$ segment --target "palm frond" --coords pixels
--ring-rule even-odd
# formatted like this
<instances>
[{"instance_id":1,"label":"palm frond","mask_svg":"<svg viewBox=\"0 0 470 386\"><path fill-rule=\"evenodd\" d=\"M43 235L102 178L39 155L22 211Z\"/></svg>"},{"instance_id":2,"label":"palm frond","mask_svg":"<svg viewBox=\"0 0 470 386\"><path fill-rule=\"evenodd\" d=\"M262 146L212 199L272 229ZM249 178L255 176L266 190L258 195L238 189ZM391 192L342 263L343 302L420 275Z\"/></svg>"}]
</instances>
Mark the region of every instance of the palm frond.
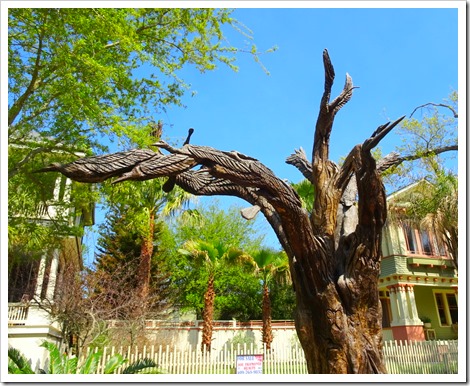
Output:
<instances>
[{"instance_id":1,"label":"palm frond","mask_svg":"<svg viewBox=\"0 0 470 386\"><path fill-rule=\"evenodd\" d=\"M150 373L160 373L157 369L158 365L151 359L147 358L143 358L134 362L125 368L122 373L125 374Z\"/></svg>"},{"instance_id":2,"label":"palm frond","mask_svg":"<svg viewBox=\"0 0 470 386\"><path fill-rule=\"evenodd\" d=\"M120 354L115 354L106 362L104 370L104 374L113 374L116 369L120 366L128 361L129 360L122 358L124 357Z\"/></svg>"},{"instance_id":3,"label":"palm frond","mask_svg":"<svg viewBox=\"0 0 470 386\"><path fill-rule=\"evenodd\" d=\"M8 374L34 374L34 372L31 368L26 358L20 351L13 347L9 347L8 352Z\"/></svg>"}]
</instances>

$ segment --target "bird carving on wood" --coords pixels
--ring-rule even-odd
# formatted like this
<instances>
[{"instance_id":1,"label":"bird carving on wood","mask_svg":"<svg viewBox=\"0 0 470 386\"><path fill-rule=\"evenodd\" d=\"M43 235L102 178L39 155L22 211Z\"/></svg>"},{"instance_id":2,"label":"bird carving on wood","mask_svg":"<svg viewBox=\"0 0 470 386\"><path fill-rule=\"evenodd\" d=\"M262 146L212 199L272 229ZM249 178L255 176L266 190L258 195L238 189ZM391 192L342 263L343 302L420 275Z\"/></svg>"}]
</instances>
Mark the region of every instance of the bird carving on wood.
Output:
<instances>
[{"instance_id":1,"label":"bird carving on wood","mask_svg":"<svg viewBox=\"0 0 470 386\"><path fill-rule=\"evenodd\" d=\"M159 120L156 124L153 122L152 121L149 125L151 128L151 136L157 139L158 140L160 140L162 135L163 129L163 123Z\"/></svg>"},{"instance_id":2,"label":"bird carving on wood","mask_svg":"<svg viewBox=\"0 0 470 386\"><path fill-rule=\"evenodd\" d=\"M176 177L174 176L170 176L163 186L162 189L165 193L168 193L173 190L174 187L176 182ZM188 134L186 139L182 146L184 146L189 144L190 140L191 137L194 132L194 130L195 129L191 128L188 130Z\"/></svg>"},{"instance_id":3,"label":"bird carving on wood","mask_svg":"<svg viewBox=\"0 0 470 386\"><path fill-rule=\"evenodd\" d=\"M194 132L194 129L192 128L191 127L188 131L188 135L184 143L183 142L183 146L189 144L190 140L191 137Z\"/></svg>"}]
</instances>

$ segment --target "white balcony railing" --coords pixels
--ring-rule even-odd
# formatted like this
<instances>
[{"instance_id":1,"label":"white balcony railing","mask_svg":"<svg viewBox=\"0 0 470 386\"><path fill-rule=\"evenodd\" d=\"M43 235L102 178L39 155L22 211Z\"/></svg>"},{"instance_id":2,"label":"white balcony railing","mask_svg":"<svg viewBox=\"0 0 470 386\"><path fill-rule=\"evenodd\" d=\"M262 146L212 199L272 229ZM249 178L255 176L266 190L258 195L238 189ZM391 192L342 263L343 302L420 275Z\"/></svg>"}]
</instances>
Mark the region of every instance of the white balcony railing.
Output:
<instances>
[{"instance_id":1,"label":"white balcony railing","mask_svg":"<svg viewBox=\"0 0 470 386\"><path fill-rule=\"evenodd\" d=\"M10 303L8 306L8 324L11 325L23 325L25 324L28 317L29 306L25 304L20 303L14 304L16 303Z\"/></svg>"}]
</instances>

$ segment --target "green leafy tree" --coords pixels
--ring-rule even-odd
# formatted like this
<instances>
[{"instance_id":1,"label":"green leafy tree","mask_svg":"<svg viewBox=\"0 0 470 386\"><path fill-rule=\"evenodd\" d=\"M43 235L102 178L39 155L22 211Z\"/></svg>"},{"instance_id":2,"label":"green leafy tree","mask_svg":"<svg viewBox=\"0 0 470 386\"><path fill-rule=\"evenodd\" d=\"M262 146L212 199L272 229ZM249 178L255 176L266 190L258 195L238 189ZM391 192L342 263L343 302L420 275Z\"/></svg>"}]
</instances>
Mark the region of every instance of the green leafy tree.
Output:
<instances>
[{"instance_id":1,"label":"green leafy tree","mask_svg":"<svg viewBox=\"0 0 470 386\"><path fill-rule=\"evenodd\" d=\"M448 162L454 158L458 149L458 94L454 90L443 103L427 103L414 109L409 118L402 121L397 131L402 140L400 145L395 149L399 154L392 162L392 166L381 174L385 177L385 182L393 187L398 188L405 186L425 178L429 180L436 177L436 167L445 169ZM415 118L421 111L421 119Z\"/></svg>"},{"instance_id":2,"label":"green leafy tree","mask_svg":"<svg viewBox=\"0 0 470 386\"><path fill-rule=\"evenodd\" d=\"M418 226L432 231L445 246L458 268L458 179L455 171L448 167L450 161L458 149L457 127L458 123L458 94L454 91L441 103L427 103L414 109L409 119L403 121L399 132L402 137L402 145L397 148L404 156L399 157L396 166L387 171L387 181L393 186L401 186L405 183L410 183L420 181L427 181L418 185L416 194L409 197L409 206L406 210L406 220L414 222ZM415 118L419 111L422 115L421 120ZM402 161L410 161L405 165Z\"/></svg>"},{"instance_id":3,"label":"green leafy tree","mask_svg":"<svg viewBox=\"0 0 470 386\"><path fill-rule=\"evenodd\" d=\"M120 272L123 276L121 281L122 285L126 285L129 291L136 291L141 298L140 307L134 310L135 315L145 313L147 309L151 312L161 316L169 306L168 293L169 278L167 273L162 272L162 265L168 249L168 241L169 231L162 220L155 223L152 236L153 248L148 268L148 288L145 295L142 292L143 283L139 282L143 275L139 271L142 267L142 236L136 228L131 226L122 212L116 211L111 208L107 213L106 222L100 226L100 237L98 241L95 269L104 273L113 274ZM120 296L109 296L110 304L118 305L120 301ZM132 317L122 314L119 319ZM127 272L132 272L131 276Z\"/></svg>"},{"instance_id":4,"label":"green leafy tree","mask_svg":"<svg viewBox=\"0 0 470 386\"><path fill-rule=\"evenodd\" d=\"M235 68L235 55L239 49L225 45L223 27L243 28L231 15L231 10L224 9L168 8L17 8L9 10L9 107L8 118L10 143L21 145L28 139L31 132L36 132L39 140L36 147L10 169L10 177L14 176L29 159L58 148L62 151L93 148L104 149L100 136L126 136L131 139L149 136L150 128L142 134L142 123L151 121L154 114L170 104L178 104L188 85L176 74L184 65L192 65L202 72L215 69L219 63ZM248 51L256 56L257 49ZM136 72L145 66L146 72Z\"/></svg>"},{"instance_id":5,"label":"green leafy tree","mask_svg":"<svg viewBox=\"0 0 470 386\"><path fill-rule=\"evenodd\" d=\"M221 243L225 245L234 246L239 249L250 252L260 249L264 236L259 232L254 223L248 222L240 216L240 209L234 205L226 210L220 209L219 201L215 200L207 205L201 205L194 209L186 210L174 220L173 226L175 237L175 242L180 245L187 240L198 239L212 243Z\"/></svg>"},{"instance_id":6,"label":"green leafy tree","mask_svg":"<svg viewBox=\"0 0 470 386\"><path fill-rule=\"evenodd\" d=\"M292 283L286 282L286 283L275 281L271 283L270 290L270 295L272 311L272 316L273 320L293 320L295 313L295 293L293 289Z\"/></svg>"},{"instance_id":7,"label":"green leafy tree","mask_svg":"<svg viewBox=\"0 0 470 386\"><path fill-rule=\"evenodd\" d=\"M220 209L218 204L215 200L212 204L185 211L179 216L172 219L172 226L176 248L181 248L189 240L206 242L210 245L222 245L226 248L234 248L250 254L260 248L263 237L259 233L252 222L248 222L241 218L238 208L232 207L225 211ZM246 320L261 317L259 285L253 274L253 268L246 270L244 266L224 265L219 265L219 270L215 278L215 287L217 291L217 297L215 301L215 317L226 319L237 318ZM198 318L202 318L203 302L203 294L206 288L208 279L206 270L197 270L193 265L194 260L185 255L181 255L176 251L166 260L165 271L171 272L174 301L183 311L195 311Z\"/></svg>"},{"instance_id":8,"label":"green leafy tree","mask_svg":"<svg viewBox=\"0 0 470 386\"><path fill-rule=\"evenodd\" d=\"M234 319L242 321L257 320L261 319L261 314L262 294L259 287L260 287L259 279L253 274L254 266L249 260L242 264L235 264L227 263L220 266L215 281L215 288L217 295L215 299L215 304L214 319L219 320L230 320Z\"/></svg>"}]
</instances>

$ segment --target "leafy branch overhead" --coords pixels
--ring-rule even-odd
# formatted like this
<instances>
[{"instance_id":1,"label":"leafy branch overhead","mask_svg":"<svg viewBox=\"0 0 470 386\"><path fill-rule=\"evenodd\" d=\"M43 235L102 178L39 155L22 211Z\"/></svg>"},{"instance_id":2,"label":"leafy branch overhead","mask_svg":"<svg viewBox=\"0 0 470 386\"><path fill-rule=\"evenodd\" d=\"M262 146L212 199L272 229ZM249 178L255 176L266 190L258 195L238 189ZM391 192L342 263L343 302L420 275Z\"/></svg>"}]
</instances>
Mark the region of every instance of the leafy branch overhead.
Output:
<instances>
[{"instance_id":1,"label":"leafy branch overhead","mask_svg":"<svg viewBox=\"0 0 470 386\"><path fill-rule=\"evenodd\" d=\"M9 166L9 178L18 173L33 159L44 153L52 155L55 150L72 153L78 151L106 151L102 137L133 143L142 143L142 128L169 105L180 105L182 95L191 87L177 74L184 66L193 66L201 72L210 71L223 64L235 70L237 54L244 52L258 61L261 54L253 43L251 49L229 45L224 35L226 27L235 28L245 39L253 40L252 32L231 16L232 9L165 8L78 9L72 8L16 8L9 10L8 31L9 80L8 135L10 144L30 147L32 151L15 165Z\"/></svg>"}]
</instances>

